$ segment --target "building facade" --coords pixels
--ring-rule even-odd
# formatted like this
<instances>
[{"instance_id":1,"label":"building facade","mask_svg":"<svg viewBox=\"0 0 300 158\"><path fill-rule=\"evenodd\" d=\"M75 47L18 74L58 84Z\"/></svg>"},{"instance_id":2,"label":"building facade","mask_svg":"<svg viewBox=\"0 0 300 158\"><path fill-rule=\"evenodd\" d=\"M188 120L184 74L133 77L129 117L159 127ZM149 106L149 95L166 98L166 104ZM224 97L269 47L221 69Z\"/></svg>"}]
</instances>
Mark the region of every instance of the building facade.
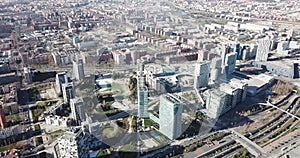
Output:
<instances>
[{"instance_id":1,"label":"building facade","mask_svg":"<svg viewBox=\"0 0 300 158\"><path fill-rule=\"evenodd\" d=\"M72 99L70 99L71 115L74 120L79 124L84 121L86 120L85 110L84 105L83 99L80 97L81 98L76 97Z\"/></svg>"},{"instance_id":2,"label":"building facade","mask_svg":"<svg viewBox=\"0 0 300 158\"><path fill-rule=\"evenodd\" d=\"M221 74L222 70L222 59L220 58L213 58L211 62L210 69L210 82L214 82L213 83L217 81Z\"/></svg>"},{"instance_id":3,"label":"building facade","mask_svg":"<svg viewBox=\"0 0 300 158\"><path fill-rule=\"evenodd\" d=\"M160 127L159 131L167 137L172 140L177 138L181 135L182 131L182 118L183 104L176 96L169 94L165 94L167 95L163 95L160 97L159 116L160 122Z\"/></svg>"},{"instance_id":4,"label":"building facade","mask_svg":"<svg viewBox=\"0 0 300 158\"><path fill-rule=\"evenodd\" d=\"M194 86L197 88L207 87L208 86L210 70L210 62L205 62L201 63L197 63L195 66L194 77L195 77L194 82Z\"/></svg>"},{"instance_id":5,"label":"building facade","mask_svg":"<svg viewBox=\"0 0 300 158\"><path fill-rule=\"evenodd\" d=\"M208 92L208 96L206 98L206 103L207 115L212 118L217 118L223 114L225 112L229 110L229 107L227 107L228 103L228 98L226 93L221 91L217 89L213 89Z\"/></svg>"},{"instance_id":6,"label":"building facade","mask_svg":"<svg viewBox=\"0 0 300 158\"><path fill-rule=\"evenodd\" d=\"M68 78L66 72L62 72L64 73L60 73L56 74L56 89L58 94L62 94L62 84L66 83L68 82Z\"/></svg>"},{"instance_id":7,"label":"building facade","mask_svg":"<svg viewBox=\"0 0 300 158\"><path fill-rule=\"evenodd\" d=\"M62 84L62 88L63 98L65 103L70 103L70 99L74 98L75 96L75 92L73 84L73 82L69 82L69 83Z\"/></svg>"},{"instance_id":8,"label":"building facade","mask_svg":"<svg viewBox=\"0 0 300 158\"><path fill-rule=\"evenodd\" d=\"M73 61L73 74L75 79L78 80L83 80L84 78L84 66L83 61L82 59L78 59L78 60Z\"/></svg>"},{"instance_id":9,"label":"building facade","mask_svg":"<svg viewBox=\"0 0 300 158\"><path fill-rule=\"evenodd\" d=\"M221 116L223 114L235 107L236 107L236 105L246 100L247 90L248 85L247 83L239 80L234 79L227 83L222 83L219 88L212 89L205 92L206 98L206 109L209 117L213 118L217 118Z\"/></svg>"},{"instance_id":10,"label":"building facade","mask_svg":"<svg viewBox=\"0 0 300 158\"><path fill-rule=\"evenodd\" d=\"M149 87L145 86L146 79L144 71L145 64L144 66L144 61L140 60L137 60L138 68L137 86L138 102L138 117L141 118L149 118L148 107L148 88Z\"/></svg>"},{"instance_id":11,"label":"building facade","mask_svg":"<svg viewBox=\"0 0 300 158\"><path fill-rule=\"evenodd\" d=\"M267 38L261 39L259 41L257 51L255 59L255 61L267 61L269 52L270 51L269 48L270 50L271 40L268 38L270 37L265 37Z\"/></svg>"}]
</instances>

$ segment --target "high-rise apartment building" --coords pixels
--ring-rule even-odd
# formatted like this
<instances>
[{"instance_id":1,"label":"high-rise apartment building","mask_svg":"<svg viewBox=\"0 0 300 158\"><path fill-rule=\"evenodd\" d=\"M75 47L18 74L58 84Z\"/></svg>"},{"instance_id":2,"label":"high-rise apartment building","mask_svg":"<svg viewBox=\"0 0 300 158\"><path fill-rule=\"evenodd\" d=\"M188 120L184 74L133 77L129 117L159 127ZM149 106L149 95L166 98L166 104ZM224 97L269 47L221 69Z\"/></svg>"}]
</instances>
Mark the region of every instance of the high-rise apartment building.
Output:
<instances>
[{"instance_id":1,"label":"high-rise apartment building","mask_svg":"<svg viewBox=\"0 0 300 158\"><path fill-rule=\"evenodd\" d=\"M221 84L219 88L209 90L205 92L206 98L206 109L209 117L213 118L217 118L228 111L236 106L236 105L240 103L246 99L247 87L248 85L242 81L236 80L231 80L228 84L226 83Z\"/></svg>"},{"instance_id":2,"label":"high-rise apartment building","mask_svg":"<svg viewBox=\"0 0 300 158\"><path fill-rule=\"evenodd\" d=\"M208 91L208 94L206 98L206 107L208 116L212 118L217 118L229 110L228 103L228 98L226 93L217 89L213 89Z\"/></svg>"},{"instance_id":3,"label":"high-rise apartment building","mask_svg":"<svg viewBox=\"0 0 300 158\"><path fill-rule=\"evenodd\" d=\"M145 85L144 87L138 87L138 117L141 118L147 118L149 117L148 108L148 89Z\"/></svg>"},{"instance_id":4,"label":"high-rise apartment building","mask_svg":"<svg viewBox=\"0 0 300 158\"><path fill-rule=\"evenodd\" d=\"M83 80L84 78L84 67L83 60L81 59L76 59L78 60L74 60L73 63L73 74L75 79L78 80Z\"/></svg>"},{"instance_id":5,"label":"high-rise apartment building","mask_svg":"<svg viewBox=\"0 0 300 158\"><path fill-rule=\"evenodd\" d=\"M146 85L145 87L145 81L144 66L144 61L140 60L137 60L138 68L137 75L137 85L138 105L138 117L141 118L149 118L148 107L148 89Z\"/></svg>"},{"instance_id":6,"label":"high-rise apartment building","mask_svg":"<svg viewBox=\"0 0 300 158\"><path fill-rule=\"evenodd\" d=\"M162 95L160 98L159 114L160 126L159 131L163 134L170 139L175 139L179 137L181 135L182 131L182 119L183 103L175 96L171 94L165 94L167 95Z\"/></svg>"},{"instance_id":7,"label":"high-rise apartment building","mask_svg":"<svg viewBox=\"0 0 300 158\"><path fill-rule=\"evenodd\" d=\"M81 128L73 128L73 127L68 130L58 139L57 143L54 147L54 157L61 158L88 158L89 156L89 149L86 137L84 134L84 133Z\"/></svg>"},{"instance_id":8,"label":"high-rise apartment building","mask_svg":"<svg viewBox=\"0 0 300 158\"><path fill-rule=\"evenodd\" d=\"M197 88L207 87L208 86L210 70L210 62L207 61L202 63L198 63L195 65L194 78L195 78L194 81L194 86Z\"/></svg>"},{"instance_id":9,"label":"high-rise apartment building","mask_svg":"<svg viewBox=\"0 0 300 158\"><path fill-rule=\"evenodd\" d=\"M56 89L58 93L58 94L62 94L62 84L63 84L68 82L68 78L66 72L64 72L56 74Z\"/></svg>"},{"instance_id":10,"label":"high-rise apartment building","mask_svg":"<svg viewBox=\"0 0 300 158\"><path fill-rule=\"evenodd\" d=\"M225 59L225 63L224 68L225 66L225 72L226 76L230 76L235 70L236 63L236 59L237 53L233 52L232 52L228 54L226 54Z\"/></svg>"},{"instance_id":11,"label":"high-rise apartment building","mask_svg":"<svg viewBox=\"0 0 300 158\"><path fill-rule=\"evenodd\" d=\"M238 98L237 100L238 95L237 97L238 92L238 88L237 88L225 83L221 83L219 88L221 92L222 91L225 92L227 95L228 101L227 99L228 103L227 101L227 106L229 109L227 110L229 110L237 105L237 102Z\"/></svg>"},{"instance_id":12,"label":"high-rise apartment building","mask_svg":"<svg viewBox=\"0 0 300 158\"><path fill-rule=\"evenodd\" d=\"M247 83L237 79L232 79L229 83L232 87L236 87L237 89L237 103L239 103L245 100L246 99L247 91L248 84Z\"/></svg>"},{"instance_id":13,"label":"high-rise apartment building","mask_svg":"<svg viewBox=\"0 0 300 158\"><path fill-rule=\"evenodd\" d=\"M271 41L269 37L267 37L263 39L260 39L258 44L257 51L255 59L255 61L267 61L269 52L270 51L269 48L270 50Z\"/></svg>"},{"instance_id":14,"label":"high-rise apartment building","mask_svg":"<svg viewBox=\"0 0 300 158\"><path fill-rule=\"evenodd\" d=\"M213 82L217 81L221 74L222 68L222 59L220 58L213 58L210 65L210 81Z\"/></svg>"},{"instance_id":15,"label":"high-rise apartment building","mask_svg":"<svg viewBox=\"0 0 300 158\"><path fill-rule=\"evenodd\" d=\"M70 99L74 98L75 96L75 92L73 84L73 82L69 82L69 83L62 84L62 88L63 98L65 103L70 103Z\"/></svg>"},{"instance_id":16,"label":"high-rise apartment building","mask_svg":"<svg viewBox=\"0 0 300 158\"><path fill-rule=\"evenodd\" d=\"M76 97L71 99L70 100L71 114L73 119L79 124L84 121L86 120L85 110L84 105L83 99L80 97L81 98Z\"/></svg>"},{"instance_id":17,"label":"high-rise apartment building","mask_svg":"<svg viewBox=\"0 0 300 158\"><path fill-rule=\"evenodd\" d=\"M25 67L24 68L24 77L27 83L32 83L32 78L33 74L30 69L31 68Z\"/></svg>"}]
</instances>

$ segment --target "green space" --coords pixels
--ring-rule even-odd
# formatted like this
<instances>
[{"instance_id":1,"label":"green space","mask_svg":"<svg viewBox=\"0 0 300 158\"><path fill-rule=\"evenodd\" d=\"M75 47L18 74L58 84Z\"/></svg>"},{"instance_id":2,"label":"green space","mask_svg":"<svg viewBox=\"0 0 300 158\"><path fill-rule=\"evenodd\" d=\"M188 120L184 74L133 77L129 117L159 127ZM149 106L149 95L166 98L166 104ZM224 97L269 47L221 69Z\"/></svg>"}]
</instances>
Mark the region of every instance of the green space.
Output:
<instances>
[{"instance_id":1,"label":"green space","mask_svg":"<svg viewBox=\"0 0 300 158\"><path fill-rule=\"evenodd\" d=\"M218 132L214 134L209 137L210 140L212 141L219 140L228 135L228 133L222 132Z\"/></svg>"},{"instance_id":2,"label":"green space","mask_svg":"<svg viewBox=\"0 0 300 158\"><path fill-rule=\"evenodd\" d=\"M136 78L132 76L131 76L128 83L128 87L130 91L129 98L132 102L136 100L137 98L137 78Z\"/></svg>"},{"instance_id":3,"label":"green space","mask_svg":"<svg viewBox=\"0 0 300 158\"><path fill-rule=\"evenodd\" d=\"M41 114L44 114L42 113L46 111L46 108L44 107L37 107L35 108L30 109L32 110L32 112L33 122L37 122L40 115L41 117Z\"/></svg>"},{"instance_id":4,"label":"green space","mask_svg":"<svg viewBox=\"0 0 300 158\"><path fill-rule=\"evenodd\" d=\"M62 134L60 133L66 132L64 130L60 129L52 132L46 132L45 130L45 134L52 136L51 137L51 139L54 139L60 136Z\"/></svg>"},{"instance_id":5,"label":"green space","mask_svg":"<svg viewBox=\"0 0 300 158\"><path fill-rule=\"evenodd\" d=\"M196 112L195 117L196 121L198 118L199 121L203 121L205 117L205 115L204 114L200 112Z\"/></svg>"},{"instance_id":6,"label":"green space","mask_svg":"<svg viewBox=\"0 0 300 158\"><path fill-rule=\"evenodd\" d=\"M6 116L5 117L7 121L18 122L22 121L21 120L21 118L19 114L19 113L15 114L14 114Z\"/></svg>"},{"instance_id":7,"label":"green space","mask_svg":"<svg viewBox=\"0 0 300 158\"><path fill-rule=\"evenodd\" d=\"M103 112L107 117L112 116L120 112L119 111L118 109L110 109L112 110L103 111Z\"/></svg>"},{"instance_id":8,"label":"green space","mask_svg":"<svg viewBox=\"0 0 300 158\"><path fill-rule=\"evenodd\" d=\"M298 89L295 89L297 94L299 95L300 93L300 88L296 88Z\"/></svg>"},{"instance_id":9,"label":"green space","mask_svg":"<svg viewBox=\"0 0 300 158\"><path fill-rule=\"evenodd\" d=\"M42 145L43 144L43 140L42 137L35 137L35 140L36 146Z\"/></svg>"},{"instance_id":10,"label":"green space","mask_svg":"<svg viewBox=\"0 0 300 158\"><path fill-rule=\"evenodd\" d=\"M113 101L106 101L104 102L103 100L103 104L102 102L101 107L103 111L107 111L112 110L111 107L111 105L115 102Z\"/></svg>"},{"instance_id":11,"label":"green space","mask_svg":"<svg viewBox=\"0 0 300 158\"><path fill-rule=\"evenodd\" d=\"M104 128L102 133L104 137L109 138L113 138L115 136L114 127L106 127Z\"/></svg>"},{"instance_id":12,"label":"green space","mask_svg":"<svg viewBox=\"0 0 300 158\"><path fill-rule=\"evenodd\" d=\"M46 107L49 106L51 106L57 102L58 101L40 101L36 103L36 106L31 108L33 120L33 122L37 122L39 117L46 111Z\"/></svg>"},{"instance_id":13,"label":"green space","mask_svg":"<svg viewBox=\"0 0 300 158\"><path fill-rule=\"evenodd\" d=\"M292 91L294 87L291 83L283 82L285 81L278 80L276 84L271 88L272 92L274 92L276 94L281 95L285 95Z\"/></svg>"},{"instance_id":14,"label":"green space","mask_svg":"<svg viewBox=\"0 0 300 158\"><path fill-rule=\"evenodd\" d=\"M121 83L112 82L112 90L114 91L118 91L118 94L116 95L123 95L124 93L124 85L120 84Z\"/></svg>"},{"instance_id":15,"label":"green space","mask_svg":"<svg viewBox=\"0 0 300 158\"><path fill-rule=\"evenodd\" d=\"M250 108L252 109L248 109L247 111L244 112L248 115L251 115L259 111L263 110L267 108L265 105L257 104L255 105L254 105Z\"/></svg>"},{"instance_id":16,"label":"green space","mask_svg":"<svg viewBox=\"0 0 300 158\"><path fill-rule=\"evenodd\" d=\"M16 143L14 143L9 145L3 146L0 147L0 152L2 152L8 150L14 149L16 147Z\"/></svg>"},{"instance_id":17,"label":"green space","mask_svg":"<svg viewBox=\"0 0 300 158\"><path fill-rule=\"evenodd\" d=\"M231 157L232 158L255 158L255 156L250 153L246 148L242 148L239 152Z\"/></svg>"},{"instance_id":18,"label":"green space","mask_svg":"<svg viewBox=\"0 0 300 158\"><path fill-rule=\"evenodd\" d=\"M41 130L41 128L39 124L35 124L37 125L34 125L34 130L37 131Z\"/></svg>"},{"instance_id":19,"label":"green space","mask_svg":"<svg viewBox=\"0 0 300 158\"><path fill-rule=\"evenodd\" d=\"M159 127L159 125L155 122L150 119L144 119L144 125L146 128L152 126L153 126L158 129Z\"/></svg>"},{"instance_id":20,"label":"green space","mask_svg":"<svg viewBox=\"0 0 300 158\"><path fill-rule=\"evenodd\" d=\"M130 143L123 146L119 149L119 151L123 151L126 152L131 151L135 151L136 149L136 148L133 144L133 142L130 142Z\"/></svg>"}]
</instances>

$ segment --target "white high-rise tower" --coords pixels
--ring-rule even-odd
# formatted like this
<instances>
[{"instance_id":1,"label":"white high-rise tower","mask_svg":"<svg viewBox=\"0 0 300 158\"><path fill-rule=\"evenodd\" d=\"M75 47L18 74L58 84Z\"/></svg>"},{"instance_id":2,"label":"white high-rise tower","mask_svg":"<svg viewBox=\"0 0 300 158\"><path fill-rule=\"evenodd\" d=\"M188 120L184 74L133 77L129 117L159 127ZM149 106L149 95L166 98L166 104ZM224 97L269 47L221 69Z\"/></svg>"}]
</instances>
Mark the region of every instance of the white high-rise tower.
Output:
<instances>
[{"instance_id":1,"label":"white high-rise tower","mask_svg":"<svg viewBox=\"0 0 300 158\"><path fill-rule=\"evenodd\" d=\"M260 38L259 42L256 55L255 61L267 61L269 52L270 51L269 48L270 50L271 41L269 37L265 37L267 38L261 39Z\"/></svg>"}]
</instances>

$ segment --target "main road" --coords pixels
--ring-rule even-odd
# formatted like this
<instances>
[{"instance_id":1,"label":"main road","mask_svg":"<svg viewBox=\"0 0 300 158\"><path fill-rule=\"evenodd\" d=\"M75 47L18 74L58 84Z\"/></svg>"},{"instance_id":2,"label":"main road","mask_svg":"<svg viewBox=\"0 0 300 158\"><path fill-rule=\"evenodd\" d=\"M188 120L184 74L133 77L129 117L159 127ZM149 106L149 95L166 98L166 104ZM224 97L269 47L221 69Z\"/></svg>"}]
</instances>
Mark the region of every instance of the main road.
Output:
<instances>
[{"instance_id":1,"label":"main road","mask_svg":"<svg viewBox=\"0 0 300 158\"><path fill-rule=\"evenodd\" d=\"M272 104L268 101L266 102L268 103L260 103L258 104L263 105L270 106L279 110L285 113L290 116L299 120L300 120L300 117L297 116L291 113L276 106Z\"/></svg>"},{"instance_id":2,"label":"main road","mask_svg":"<svg viewBox=\"0 0 300 158\"><path fill-rule=\"evenodd\" d=\"M259 146L254 142L247 138L243 135L239 133L233 129L229 129L229 130L233 135L233 139L241 144L246 148L247 148L248 151L254 155L256 156L254 157L263 157L261 158L267 157L267 155L265 151Z\"/></svg>"}]
</instances>

